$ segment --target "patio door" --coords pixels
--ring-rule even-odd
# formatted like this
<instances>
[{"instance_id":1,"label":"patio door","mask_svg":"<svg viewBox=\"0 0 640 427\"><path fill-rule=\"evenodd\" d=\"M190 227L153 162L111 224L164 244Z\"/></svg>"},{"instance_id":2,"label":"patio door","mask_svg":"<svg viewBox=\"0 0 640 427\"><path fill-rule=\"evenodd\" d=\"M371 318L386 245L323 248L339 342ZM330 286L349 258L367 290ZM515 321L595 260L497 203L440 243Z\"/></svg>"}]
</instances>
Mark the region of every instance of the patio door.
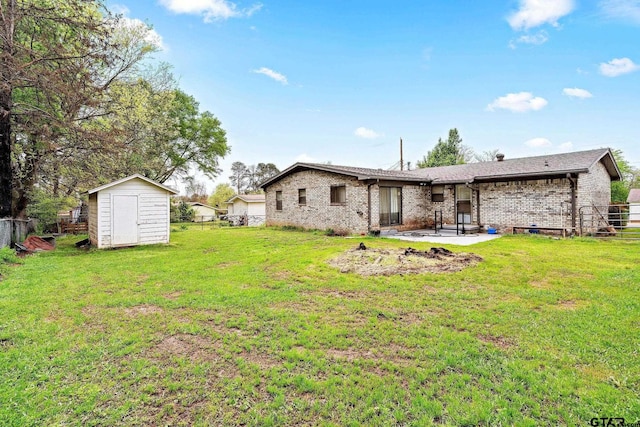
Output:
<instances>
[{"instance_id":1,"label":"patio door","mask_svg":"<svg viewBox=\"0 0 640 427\"><path fill-rule=\"evenodd\" d=\"M401 218L402 192L401 187L380 187L380 204L379 208L380 218L380 226L388 226L401 224Z\"/></svg>"},{"instance_id":2,"label":"patio door","mask_svg":"<svg viewBox=\"0 0 640 427\"><path fill-rule=\"evenodd\" d=\"M471 202L472 190L465 185L456 185L456 207L457 223L462 224L472 224L472 215Z\"/></svg>"}]
</instances>

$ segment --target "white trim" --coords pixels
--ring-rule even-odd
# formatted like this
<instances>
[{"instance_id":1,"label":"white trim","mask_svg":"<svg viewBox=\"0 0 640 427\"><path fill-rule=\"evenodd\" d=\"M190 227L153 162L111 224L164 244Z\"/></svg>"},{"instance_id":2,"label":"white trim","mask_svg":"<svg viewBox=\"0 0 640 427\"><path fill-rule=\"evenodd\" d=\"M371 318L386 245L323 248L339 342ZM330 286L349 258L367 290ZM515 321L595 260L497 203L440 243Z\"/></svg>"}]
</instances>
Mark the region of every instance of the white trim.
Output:
<instances>
[{"instance_id":1,"label":"white trim","mask_svg":"<svg viewBox=\"0 0 640 427\"><path fill-rule=\"evenodd\" d=\"M135 174L118 180L90 190L86 193L92 194L106 189L117 185L131 180L136 178L163 189L173 194L177 194L180 192L172 188L156 182L139 174Z\"/></svg>"}]
</instances>

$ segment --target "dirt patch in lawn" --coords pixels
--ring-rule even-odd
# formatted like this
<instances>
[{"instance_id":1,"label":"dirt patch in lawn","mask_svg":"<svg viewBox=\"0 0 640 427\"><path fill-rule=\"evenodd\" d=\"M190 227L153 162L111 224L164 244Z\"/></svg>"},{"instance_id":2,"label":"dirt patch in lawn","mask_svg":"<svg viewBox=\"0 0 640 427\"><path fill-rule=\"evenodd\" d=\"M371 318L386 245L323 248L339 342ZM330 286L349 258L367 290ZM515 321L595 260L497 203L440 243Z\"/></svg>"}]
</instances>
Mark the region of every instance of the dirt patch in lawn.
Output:
<instances>
[{"instance_id":1,"label":"dirt patch in lawn","mask_svg":"<svg viewBox=\"0 0 640 427\"><path fill-rule=\"evenodd\" d=\"M478 338L481 342L492 344L504 350L505 350L513 346L513 343L509 340L503 337L484 334L479 334Z\"/></svg>"},{"instance_id":2,"label":"dirt patch in lawn","mask_svg":"<svg viewBox=\"0 0 640 427\"><path fill-rule=\"evenodd\" d=\"M370 248L362 249L363 245L359 247L348 251L328 261L330 265L337 268L343 273L354 273L364 276L374 276L379 275L383 276L426 273L456 272L477 264L483 260L480 256L470 253L454 253L444 248L432 248L427 251L420 251L412 248L400 249L386 249Z\"/></svg>"},{"instance_id":3,"label":"dirt patch in lawn","mask_svg":"<svg viewBox=\"0 0 640 427\"><path fill-rule=\"evenodd\" d=\"M161 307L153 305L144 304L142 305L130 307L124 309L125 314L130 316L143 315L156 314L164 312Z\"/></svg>"},{"instance_id":4,"label":"dirt patch in lawn","mask_svg":"<svg viewBox=\"0 0 640 427\"><path fill-rule=\"evenodd\" d=\"M213 343L201 336L185 334L178 334L166 337L156 345L150 349L150 354L163 359L168 356L171 357L184 357L194 361L212 361L218 359L214 343Z\"/></svg>"}]
</instances>

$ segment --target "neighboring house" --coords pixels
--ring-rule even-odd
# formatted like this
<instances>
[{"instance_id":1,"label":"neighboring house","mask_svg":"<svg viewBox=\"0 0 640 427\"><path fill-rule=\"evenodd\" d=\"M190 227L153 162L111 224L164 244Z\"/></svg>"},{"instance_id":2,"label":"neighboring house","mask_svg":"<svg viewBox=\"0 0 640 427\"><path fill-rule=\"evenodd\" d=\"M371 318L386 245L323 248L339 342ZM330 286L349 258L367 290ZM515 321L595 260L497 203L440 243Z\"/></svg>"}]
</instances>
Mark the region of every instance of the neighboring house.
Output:
<instances>
[{"instance_id":1,"label":"neighboring house","mask_svg":"<svg viewBox=\"0 0 640 427\"><path fill-rule=\"evenodd\" d=\"M228 200L227 204L228 208L227 217L233 224L238 225L256 226L261 225L265 222L265 194L248 194L246 195L237 195Z\"/></svg>"},{"instance_id":2,"label":"neighboring house","mask_svg":"<svg viewBox=\"0 0 640 427\"><path fill-rule=\"evenodd\" d=\"M634 226L640 226L640 189L631 189L628 196L627 201L629 205L629 219L628 224Z\"/></svg>"},{"instance_id":3,"label":"neighboring house","mask_svg":"<svg viewBox=\"0 0 640 427\"><path fill-rule=\"evenodd\" d=\"M187 204L193 208L195 214L193 221L197 222L208 221L212 221L218 217L219 213L218 209L200 202L187 202Z\"/></svg>"},{"instance_id":4,"label":"neighboring house","mask_svg":"<svg viewBox=\"0 0 640 427\"><path fill-rule=\"evenodd\" d=\"M504 232L516 226L562 227L568 229L578 229L580 208L596 206L606 212L610 201L610 185L612 180L619 180L621 176L610 149L600 149L587 151L506 160L501 154L496 161L402 171L394 171L320 164L296 163L262 184L266 197L266 225L290 225L316 229L333 229L340 232L361 233L391 228L402 230L429 227L437 220L447 224L465 223L471 226L494 227Z\"/></svg>"},{"instance_id":5,"label":"neighboring house","mask_svg":"<svg viewBox=\"0 0 640 427\"><path fill-rule=\"evenodd\" d=\"M89 197L89 236L91 244L99 248L141 245L145 244L168 243L170 231L170 195L178 194L176 190L153 181L140 175L136 174L93 189L88 191Z\"/></svg>"}]
</instances>

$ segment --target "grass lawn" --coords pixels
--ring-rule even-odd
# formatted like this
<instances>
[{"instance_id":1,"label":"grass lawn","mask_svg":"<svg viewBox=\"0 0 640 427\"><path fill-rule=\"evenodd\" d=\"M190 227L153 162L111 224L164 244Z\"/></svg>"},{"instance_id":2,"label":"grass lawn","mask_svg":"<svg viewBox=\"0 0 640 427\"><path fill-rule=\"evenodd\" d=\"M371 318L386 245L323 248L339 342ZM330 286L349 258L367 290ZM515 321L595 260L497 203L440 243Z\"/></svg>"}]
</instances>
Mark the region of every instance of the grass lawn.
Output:
<instances>
[{"instance_id":1,"label":"grass lawn","mask_svg":"<svg viewBox=\"0 0 640 427\"><path fill-rule=\"evenodd\" d=\"M318 234L257 228L190 229L172 232L171 245L83 251L73 247L79 237L59 239L57 251L27 257L21 265L4 267L0 284L0 426L83 425L497 425L588 425L593 417L623 417L627 423L640 421L640 242L549 239L537 236L511 236L468 247L446 246L455 252L473 252L485 260L460 272L363 277L328 266L328 261L363 242L370 248L406 248L409 242L370 238L348 239ZM430 243L410 243L412 247L428 251Z\"/></svg>"}]
</instances>

